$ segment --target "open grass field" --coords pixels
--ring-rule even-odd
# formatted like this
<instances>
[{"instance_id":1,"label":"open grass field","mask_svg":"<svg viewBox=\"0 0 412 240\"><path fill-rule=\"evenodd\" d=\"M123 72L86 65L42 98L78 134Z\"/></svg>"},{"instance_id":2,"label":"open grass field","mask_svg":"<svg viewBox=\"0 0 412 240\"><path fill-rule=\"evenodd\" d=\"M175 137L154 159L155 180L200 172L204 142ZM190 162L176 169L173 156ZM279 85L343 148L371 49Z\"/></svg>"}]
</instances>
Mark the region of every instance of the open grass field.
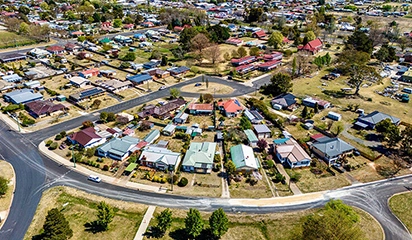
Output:
<instances>
[{"instance_id":1,"label":"open grass field","mask_svg":"<svg viewBox=\"0 0 412 240\"><path fill-rule=\"evenodd\" d=\"M306 211L291 212L283 213L261 214L249 215L243 214L227 214L229 221L229 231L220 239L227 240L282 240L291 239L294 228L300 224L300 218L307 215L315 212L317 210L308 210ZM355 208L360 217L359 225L364 233L365 237L364 239L375 240L383 239L383 233L377 221L368 214L359 209ZM161 240L181 239L182 228L184 228L184 218L186 217L187 211L172 209L173 215L173 220L171 228ZM208 226L208 218L210 217L210 213L201 212L202 217L206 226ZM158 215L165 208L160 208L156 208L154 216ZM150 223L150 226L154 226L157 221L153 218Z\"/></svg>"},{"instance_id":2,"label":"open grass field","mask_svg":"<svg viewBox=\"0 0 412 240\"><path fill-rule=\"evenodd\" d=\"M4 31L0 31L0 49L27 45L34 44L37 42L36 41L27 37L22 35L18 35L15 33Z\"/></svg>"},{"instance_id":3,"label":"open grass field","mask_svg":"<svg viewBox=\"0 0 412 240\"><path fill-rule=\"evenodd\" d=\"M244 178L239 182L231 181L231 183L229 187L230 193L231 198L268 198L273 196L271 191L265 179L259 180L257 184L253 186L252 186L248 183L245 182L246 178ZM253 176L252 179L254 179Z\"/></svg>"},{"instance_id":4,"label":"open grass field","mask_svg":"<svg viewBox=\"0 0 412 240\"><path fill-rule=\"evenodd\" d=\"M205 82L201 84L203 85L196 87L193 85L187 85L181 88L180 90L183 92L190 92L203 94L208 93L213 95L216 94L229 94L233 92L233 88L232 88L229 86L221 84L215 83L209 83L209 85L207 89Z\"/></svg>"},{"instance_id":5,"label":"open grass field","mask_svg":"<svg viewBox=\"0 0 412 240\"><path fill-rule=\"evenodd\" d=\"M55 187L44 192L41 200L37 208L36 213L26 234L25 239L30 239L41 232L48 210L55 207L61 209L66 218L69 222L70 226L73 231L73 240L80 239L84 240L101 239L133 239L136 233L147 207L144 205L119 201L88 194L84 192L70 188L64 187ZM109 230L105 232L93 233L85 230L84 224L96 220L97 209L97 205L100 201L104 201L114 208L115 216Z\"/></svg>"},{"instance_id":6,"label":"open grass field","mask_svg":"<svg viewBox=\"0 0 412 240\"><path fill-rule=\"evenodd\" d=\"M4 196L0 197L0 216L3 220L5 218L4 217L8 215L8 211L12 200L12 197L14 190L15 183L13 182L14 172L12 166L7 162L3 160L0 160L0 177L10 180L9 184L9 188ZM2 223L0 223L0 228L2 225Z\"/></svg>"},{"instance_id":7,"label":"open grass field","mask_svg":"<svg viewBox=\"0 0 412 240\"><path fill-rule=\"evenodd\" d=\"M296 169L292 171L296 172L301 174L301 178L296 184L299 189L304 193L322 191L341 188L342 187L350 185L350 183L343 174L336 173L336 175L334 176L319 177L312 173L309 168L304 168L302 169ZM292 170L286 169L289 175Z\"/></svg>"},{"instance_id":8,"label":"open grass field","mask_svg":"<svg viewBox=\"0 0 412 240\"><path fill-rule=\"evenodd\" d=\"M411 212L412 200L412 192L406 192L408 193L399 194L392 197L389 201L389 205L394 214L403 222L410 232L412 232L412 216L410 210Z\"/></svg>"}]
</instances>

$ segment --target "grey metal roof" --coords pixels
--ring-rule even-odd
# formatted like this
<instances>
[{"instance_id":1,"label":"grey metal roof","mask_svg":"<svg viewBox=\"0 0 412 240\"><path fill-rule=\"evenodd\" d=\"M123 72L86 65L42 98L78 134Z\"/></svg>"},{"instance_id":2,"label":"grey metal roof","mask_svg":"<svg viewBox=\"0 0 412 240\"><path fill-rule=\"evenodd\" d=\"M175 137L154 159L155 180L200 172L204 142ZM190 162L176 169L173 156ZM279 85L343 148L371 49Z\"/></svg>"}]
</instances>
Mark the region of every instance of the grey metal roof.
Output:
<instances>
[{"instance_id":1,"label":"grey metal roof","mask_svg":"<svg viewBox=\"0 0 412 240\"><path fill-rule=\"evenodd\" d=\"M4 94L4 96L8 98L13 102L17 104L22 103L26 103L32 101L38 100L43 98L43 96L39 93L34 93L32 90L28 89L23 89L19 90L16 90L9 93Z\"/></svg>"},{"instance_id":2,"label":"grey metal roof","mask_svg":"<svg viewBox=\"0 0 412 240\"><path fill-rule=\"evenodd\" d=\"M338 138L331 138L329 139L321 142L317 142L313 144L313 147L324 153L329 156L337 156L341 154L355 149L354 147L342 140Z\"/></svg>"},{"instance_id":3,"label":"grey metal roof","mask_svg":"<svg viewBox=\"0 0 412 240\"><path fill-rule=\"evenodd\" d=\"M269 133L267 132L271 133L271 130L264 124L256 124L258 125L253 125L254 128L257 133Z\"/></svg>"},{"instance_id":4,"label":"grey metal roof","mask_svg":"<svg viewBox=\"0 0 412 240\"><path fill-rule=\"evenodd\" d=\"M384 113L377 111L375 111L363 117L359 117L358 120L369 123L375 125L380 122L386 119L389 119L393 122L391 123L398 124L400 121L400 119Z\"/></svg>"}]
</instances>

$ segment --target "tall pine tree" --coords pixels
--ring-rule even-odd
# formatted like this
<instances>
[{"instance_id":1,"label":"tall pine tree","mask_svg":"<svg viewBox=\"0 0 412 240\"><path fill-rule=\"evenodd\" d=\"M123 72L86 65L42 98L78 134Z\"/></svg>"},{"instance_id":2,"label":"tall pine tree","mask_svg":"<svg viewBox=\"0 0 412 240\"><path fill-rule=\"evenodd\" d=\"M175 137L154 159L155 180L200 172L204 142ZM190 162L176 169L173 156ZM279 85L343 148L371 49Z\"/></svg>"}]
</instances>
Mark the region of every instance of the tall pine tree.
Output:
<instances>
[{"instance_id":1,"label":"tall pine tree","mask_svg":"<svg viewBox=\"0 0 412 240\"><path fill-rule=\"evenodd\" d=\"M66 219L64 215L56 208L52 208L54 209L49 210L44 224L43 227L44 233L43 231L42 238L40 239L47 240L64 240L69 239L73 236L73 232L69 225L69 223Z\"/></svg>"}]
</instances>

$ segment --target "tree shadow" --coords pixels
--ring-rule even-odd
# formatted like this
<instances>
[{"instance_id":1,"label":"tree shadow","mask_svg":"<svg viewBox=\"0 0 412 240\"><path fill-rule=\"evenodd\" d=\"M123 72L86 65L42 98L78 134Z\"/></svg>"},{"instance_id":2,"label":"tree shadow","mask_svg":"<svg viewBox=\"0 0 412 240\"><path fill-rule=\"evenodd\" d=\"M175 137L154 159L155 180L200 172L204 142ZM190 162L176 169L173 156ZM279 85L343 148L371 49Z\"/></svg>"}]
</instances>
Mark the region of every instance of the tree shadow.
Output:
<instances>
[{"instance_id":1,"label":"tree shadow","mask_svg":"<svg viewBox=\"0 0 412 240\"><path fill-rule=\"evenodd\" d=\"M169 235L172 239L177 240L187 240L188 238L184 229L182 228L183 229L178 229L169 233Z\"/></svg>"},{"instance_id":2,"label":"tree shadow","mask_svg":"<svg viewBox=\"0 0 412 240\"><path fill-rule=\"evenodd\" d=\"M35 240L40 240L44 238L44 237L43 233L40 234L32 236L32 238L30 239Z\"/></svg>"},{"instance_id":3,"label":"tree shadow","mask_svg":"<svg viewBox=\"0 0 412 240\"><path fill-rule=\"evenodd\" d=\"M327 95L330 96L331 96L335 98L344 98L350 95L345 93L345 92L338 90L323 90L322 92Z\"/></svg>"},{"instance_id":4,"label":"tree shadow","mask_svg":"<svg viewBox=\"0 0 412 240\"><path fill-rule=\"evenodd\" d=\"M150 238L162 238L164 236L164 232L161 232L159 228L155 226L151 226L153 227L149 227L148 232L147 230L144 234L145 237Z\"/></svg>"},{"instance_id":5,"label":"tree shadow","mask_svg":"<svg viewBox=\"0 0 412 240\"><path fill-rule=\"evenodd\" d=\"M93 234L98 233L104 231L103 227L99 224L98 223L97 221L91 221L93 222L89 222L84 224L85 230L85 231L95 233Z\"/></svg>"}]
</instances>

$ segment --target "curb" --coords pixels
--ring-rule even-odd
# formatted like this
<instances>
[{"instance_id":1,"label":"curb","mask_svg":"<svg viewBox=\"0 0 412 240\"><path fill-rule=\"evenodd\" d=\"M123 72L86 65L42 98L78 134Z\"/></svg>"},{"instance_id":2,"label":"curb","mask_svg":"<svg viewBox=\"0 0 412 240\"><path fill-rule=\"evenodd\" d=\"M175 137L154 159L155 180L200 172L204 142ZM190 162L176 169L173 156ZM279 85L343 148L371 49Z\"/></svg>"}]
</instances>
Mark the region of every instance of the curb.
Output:
<instances>
[{"instance_id":1,"label":"curb","mask_svg":"<svg viewBox=\"0 0 412 240\"><path fill-rule=\"evenodd\" d=\"M385 234L385 232L382 226L379 221L368 212L358 207L352 206L350 207L355 208L365 213L371 217L379 226L379 227L381 230L383 237L382 239L384 240L386 239Z\"/></svg>"},{"instance_id":2,"label":"curb","mask_svg":"<svg viewBox=\"0 0 412 240\"><path fill-rule=\"evenodd\" d=\"M13 185L13 191L11 196L11 200L8 208L6 217L3 219L2 220L0 224L0 229L2 228L7 219L13 202L14 198L15 191L16 185L16 176L14 168L11 164L4 160L6 162L9 164L13 172L13 179L12 177Z\"/></svg>"}]
</instances>

